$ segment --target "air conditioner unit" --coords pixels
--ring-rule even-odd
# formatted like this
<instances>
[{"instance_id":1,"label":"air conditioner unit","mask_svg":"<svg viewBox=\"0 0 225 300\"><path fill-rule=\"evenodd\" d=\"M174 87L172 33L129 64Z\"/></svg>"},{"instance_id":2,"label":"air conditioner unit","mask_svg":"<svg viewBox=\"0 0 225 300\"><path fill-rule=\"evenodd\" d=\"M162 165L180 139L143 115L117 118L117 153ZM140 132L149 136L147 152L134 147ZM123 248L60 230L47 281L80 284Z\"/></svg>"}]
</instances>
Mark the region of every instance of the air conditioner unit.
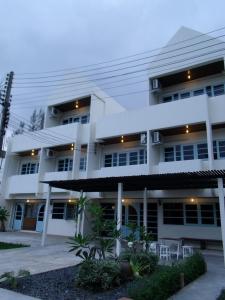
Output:
<instances>
[{"instance_id":1,"label":"air conditioner unit","mask_svg":"<svg viewBox=\"0 0 225 300\"><path fill-rule=\"evenodd\" d=\"M46 157L49 158L54 158L55 156L55 152L54 151L50 149L46 149Z\"/></svg>"},{"instance_id":2,"label":"air conditioner unit","mask_svg":"<svg viewBox=\"0 0 225 300\"><path fill-rule=\"evenodd\" d=\"M152 79L152 91L156 91L160 89L160 84L158 79L156 78L157 79Z\"/></svg>"},{"instance_id":3,"label":"air conditioner unit","mask_svg":"<svg viewBox=\"0 0 225 300\"><path fill-rule=\"evenodd\" d=\"M140 144L142 145L146 145L147 143L147 134L146 133L142 133L140 137Z\"/></svg>"},{"instance_id":4,"label":"air conditioner unit","mask_svg":"<svg viewBox=\"0 0 225 300\"><path fill-rule=\"evenodd\" d=\"M51 107L50 110L50 117L54 117L53 118L58 116L60 113L60 111L54 107Z\"/></svg>"},{"instance_id":5,"label":"air conditioner unit","mask_svg":"<svg viewBox=\"0 0 225 300\"><path fill-rule=\"evenodd\" d=\"M152 143L155 144L160 144L162 142L162 138L160 132L158 131L154 131L152 134Z\"/></svg>"}]
</instances>

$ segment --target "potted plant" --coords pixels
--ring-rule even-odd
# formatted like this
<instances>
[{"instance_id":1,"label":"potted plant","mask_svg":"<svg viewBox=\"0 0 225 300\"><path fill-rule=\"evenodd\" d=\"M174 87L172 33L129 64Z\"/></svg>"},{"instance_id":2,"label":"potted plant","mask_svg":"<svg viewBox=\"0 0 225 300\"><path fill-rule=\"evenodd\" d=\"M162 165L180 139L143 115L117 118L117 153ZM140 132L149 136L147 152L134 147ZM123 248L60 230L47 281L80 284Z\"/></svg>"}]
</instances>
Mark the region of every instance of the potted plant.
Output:
<instances>
[{"instance_id":1,"label":"potted plant","mask_svg":"<svg viewBox=\"0 0 225 300\"><path fill-rule=\"evenodd\" d=\"M0 205L0 230L1 232L5 232L5 223L7 220L9 216L9 214L8 210L4 207L1 207Z\"/></svg>"}]
</instances>

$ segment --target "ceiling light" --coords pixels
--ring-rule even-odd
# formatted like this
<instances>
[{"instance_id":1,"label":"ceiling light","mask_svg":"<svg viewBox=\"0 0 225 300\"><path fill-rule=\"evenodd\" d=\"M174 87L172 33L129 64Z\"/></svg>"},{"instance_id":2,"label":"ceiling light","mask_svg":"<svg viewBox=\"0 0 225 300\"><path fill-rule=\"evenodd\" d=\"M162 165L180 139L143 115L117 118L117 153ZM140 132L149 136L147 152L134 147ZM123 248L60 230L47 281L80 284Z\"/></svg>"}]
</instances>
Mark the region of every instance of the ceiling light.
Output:
<instances>
[{"instance_id":1,"label":"ceiling light","mask_svg":"<svg viewBox=\"0 0 225 300\"><path fill-rule=\"evenodd\" d=\"M35 155L35 151L36 150L32 149L31 154L31 156L34 156Z\"/></svg>"},{"instance_id":2,"label":"ceiling light","mask_svg":"<svg viewBox=\"0 0 225 300\"><path fill-rule=\"evenodd\" d=\"M192 203L196 201L194 200L196 199L192 198L190 200Z\"/></svg>"},{"instance_id":3,"label":"ceiling light","mask_svg":"<svg viewBox=\"0 0 225 300\"><path fill-rule=\"evenodd\" d=\"M70 203L73 201L70 199L67 201Z\"/></svg>"},{"instance_id":4,"label":"ceiling light","mask_svg":"<svg viewBox=\"0 0 225 300\"><path fill-rule=\"evenodd\" d=\"M72 152L74 149L74 144L71 144L71 148L70 148Z\"/></svg>"},{"instance_id":5,"label":"ceiling light","mask_svg":"<svg viewBox=\"0 0 225 300\"><path fill-rule=\"evenodd\" d=\"M186 125L187 130L189 127L189 125Z\"/></svg>"},{"instance_id":6,"label":"ceiling light","mask_svg":"<svg viewBox=\"0 0 225 300\"><path fill-rule=\"evenodd\" d=\"M191 79L191 74L189 69L188 72L187 79L191 80L189 79Z\"/></svg>"},{"instance_id":7,"label":"ceiling light","mask_svg":"<svg viewBox=\"0 0 225 300\"><path fill-rule=\"evenodd\" d=\"M125 201L125 199L122 199L123 204Z\"/></svg>"},{"instance_id":8,"label":"ceiling light","mask_svg":"<svg viewBox=\"0 0 225 300\"><path fill-rule=\"evenodd\" d=\"M79 108L79 104L78 101L76 101L75 106L76 110L77 109Z\"/></svg>"},{"instance_id":9,"label":"ceiling light","mask_svg":"<svg viewBox=\"0 0 225 300\"><path fill-rule=\"evenodd\" d=\"M124 137L122 135L121 137L121 143L125 142L124 141Z\"/></svg>"},{"instance_id":10,"label":"ceiling light","mask_svg":"<svg viewBox=\"0 0 225 300\"><path fill-rule=\"evenodd\" d=\"M186 129L186 134L190 133L189 132L189 129Z\"/></svg>"},{"instance_id":11,"label":"ceiling light","mask_svg":"<svg viewBox=\"0 0 225 300\"><path fill-rule=\"evenodd\" d=\"M28 203L31 201L28 199L25 201Z\"/></svg>"}]
</instances>

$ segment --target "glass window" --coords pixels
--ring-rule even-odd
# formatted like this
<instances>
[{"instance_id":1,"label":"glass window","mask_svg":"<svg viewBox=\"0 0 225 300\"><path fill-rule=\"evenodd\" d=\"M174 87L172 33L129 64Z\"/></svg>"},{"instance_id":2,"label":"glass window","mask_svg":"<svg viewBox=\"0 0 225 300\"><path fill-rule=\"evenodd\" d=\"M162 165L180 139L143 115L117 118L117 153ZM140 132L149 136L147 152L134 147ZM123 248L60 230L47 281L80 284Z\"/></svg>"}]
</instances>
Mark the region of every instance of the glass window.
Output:
<instances>
[{"instance_id":1,"label":"glass window","mask_svg":"<svg viewBox=\"0 0 225 300\"><path fill-rule=\"evenodd\" d=\"M176 145L175 149L176 151L176 161L180 161L181 159L181 145Z\"/></svg>"},{"instance_id":2,"label":"glass window","mask_svg":"<svg viewBox=\"0 0 225 300\"><path fill-rule=\"evenodd\" d=\"M201 218L201 224L208 225L213 225L215 224L214 211L214 205L212 204L202 204L201 206L200 204Z\"/></svg>"},{"instance_id":3,"label":"glass window","mask_svg":"<svg viewBox=\"0 0 225 300\"><path fill-rule=\"evenodd\" d=\"M80 158L80 163L79 170L84 171L86 170L86 166L87 158L86 156Z\"/></svg>"},{"instance_id":4,"label":"glass window","mask_svg":"<svg viewBox=\"0 0 225 300\"><path fill-rule=\"evenodd\" d=\"M185 222L188 224L198 224L198 209L197 205L193 205L192 204L188 205L185 205Z\"/></svg>"},{"instance_id":5,"label":"glass window","mask_svg":"<svg viewBox=\"0 0 225 300\"><path fill-rule=\"evenodd\" d=\"M89 115L85 115L81 117L81 124L85 124L89 123Z\"/></svg>"},{"instance_id":6,"label":"glass window","mask_svg":"<svg viewBox=\"0 0 225 300\"><path fill-rule=\"evenodd\" d=\"M107 154L106 156L105 154L104 161L104 167L112 167L112 154Z\"/></svg>"},{"instance_id":7,"label":"glass window","mask_svg":"<svg viewBox=\"0 0 225 300\"><path fill-rule=\"evenodd\" d=\"M213 90L214 96L217 96L225 94L224 93L224 84L221 84L213 86Z\"/></svg>"},{"instance_id":8,"label":"glass window","mask_svg":"<svg viewBox=\"0 0 225 300\"><path fill-rule=\"evenodd\" d=\"M68 122L69 124L68 119L64 119L62 123L64 125L68 124Z\"/></svg>"},{"instance_id":9,"label":"glass window","mask_svg":"<svg viewBox=\"0 0 225 300\"><path fill-rule=\"evenodd\" d=\"M219 203L216 203L216 225L220 227L221 225L220 214Z\"/></svg>"},{"instance_id":10,"label":"glass window","mask_svg":"<svg viewBox=\"0 0 225 300\"><path fill-rule=\"evenodd\" d=\"M173 100L175 100L175 101L179 99L179 97L178 93L177 93L173 95Z\"/></svg>"},{"instance_id":11,"label":"glass window","mask_svg":"<svg viewBox=\"0 0 225 300\"><path fill-rule=\"evenodd\" d=\"M184 223L183 206L183 204L181 203L164 203L163 206L163 216L164 224L181 225L185 224Z\"/></svg>"},{"instance_id":12,"label":"glass window","mask_svg":"<svg viewBox=\"0 0 225 300\"><path fill-rule=\"evenodd\" d=\"M74 117L73 120L74 123L79 123L80 121L80 117Z\"/></svg>"},{"instance_id":13,"label":"glass window","mask_svg":"<svg viewBox=\"0 0 225 300\"><path fill-rule=\"evenodd\" d=\"M65 171L72 171L73 163L73 159L67 158L63 159L58 160L58 172Z\"/></svg>"},{"instance_id":14,"label":"glass window","mask_svg":"<svg viewBox=\"0 0 225 300\"><path fill-rule=\"evenodd\" d=\"M147 162L147 151L145 149L141 149L139 152L139 164L146 164Z\"/></svg>"},{"instance_id":15,"label":"glass window","mask_svg":"<svg viewBox=\"0 0 225 300\"><path fill-rule=\"evenodd\" d=\"M220 158L225 158L225 141L218 141L219 153Z\"/></svg>"},{"instance_id":16,"label":"glass window","mask_svg":"<svg viewBox=\"0 0 225 300\"><path fill-rule=\"evenodd\" d=\"M119 166L123 166L127 165L127 157L126 153L119 153Z\"/></svg>"},{"instance_id":17,"label":"glass window","mask_svg":"<svg viewBox=\"0 0 225 300\"><path fill-rule=\"evenodd\" d=\"M211 86L207 86L206 89L206 93L210 98L212 95L212 87Z\"/></svg>"},{"instance_id":18,"label":"glass window","mask_svg":"<svg viewBox=\"0 0 225 300\"><path fill-rule=\"evenodd\" d=\"M190 92L184 92L186 93L181 93L180 96L181 99L189 98L190 96Z\"/></svg>"},{"instance_id":19,"label":"glass window","mask_svg":"<svg viewBox=\"0 0 225 300\"><path fill-rule=\"evenodd\" d=\"M163 97L163 102L171 102L172 100L172 96L167 96Z\"/></svg>"},{"instance_id":20,"label":"glass window","mask_svg":"<svg viewBox=\"0 0 225 300\"><path fill-rule=\"evenodd\" d=\"M213 149L214 159L218 159L217 145L217 141L213 141Z\"/></svg>"},{"instance_id":21,"label":"glass window","mask_svg":"<svg viewBox=\"0 0 225 300\"><path fill-rule=\"evenodd\" d=\"M52 219L64 219L64 213L65 207L65 203L54 203L53 206L52 215Z\"/></svg>"},{"instance_id":22,"label":"glass window","mask_svg":"<svg viewBox=\"0 0 225 300\"><path fill-rule=\"evenodd\" d=\"M134 152L130 152L129 155L129 164L132 165L137 165L138 163L138 152L136 151Z\"/></svg>"},{"instance_id":23,"label":"glass window","mask_svg":"<svg viewBox=\"0 0 225 300\"><path fill-rule=\"evenodd\" d=\"M66 203L66 219L69 220L74 220L76 215L76 207L75 203Z\"/></svg>"},{"instance_id":24,"label":"glass window","mask_svg":"<svg viewBox=\"0 0 225 300\"><path fill-rule=\"evenodd\" d=\"M174 147L168 147L164 149L165 158L165 162L174 161Z\"/></svg>"},{"instance_id":25,"label":"glass window","mask_svg":"<svg viewBox=\"0 0 225 300\"><path fill-rule=\"evenodd\" d=\"M196 96L198 96L204 94L204 89L199 89L194 91L193 90L193 95Z\"/></svg>"},{"instance_id":26,"label":"glass window","mask_svg":"<svg viewBox=\"0 0 225 300\"><path fill-rule=\"evenodd\" d=\"M33 174L38 173L38 171L39 163L24 163L26 164L22 164L21 169L21 170L20 174L22 175L29 174Z\"/></svg>"},{"instance_id":27,"label":"glass window","mask_svg":"<svg viewBox=\"0 0 225 300\"><path fill-rule=\"evenodd\" d=\"M186 160L193 160L194 158L194 149L193 145L184 145L183 148L183 159Z\"/></svg>"},{"instance_id":28,"label":"glass window","mask_svg":"<svg viewBox=\"0 0 225 300\"><path fill-rule=\"evenodd\" d=\"M117 153L113 153L113 166L117 166Z\"/></svg>"},{"instance_id":29,"label":"glass window","mask_svg":"<svg viewBox=\"0 0 225 300\"><path fill-rule=\"evenodd\" d=\"M208 159L208 154L207 143L201 143L203 144L198 144L197 147L198 159Z\"/></svg>"}]
</instances>

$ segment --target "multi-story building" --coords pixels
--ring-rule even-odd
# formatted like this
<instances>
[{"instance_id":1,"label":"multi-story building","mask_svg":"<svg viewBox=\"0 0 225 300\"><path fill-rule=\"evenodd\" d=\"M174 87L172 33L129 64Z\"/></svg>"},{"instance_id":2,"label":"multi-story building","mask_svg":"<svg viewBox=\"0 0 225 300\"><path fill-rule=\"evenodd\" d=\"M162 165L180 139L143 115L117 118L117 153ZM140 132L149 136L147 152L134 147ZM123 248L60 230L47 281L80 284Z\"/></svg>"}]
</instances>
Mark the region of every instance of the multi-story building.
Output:
<instances>
[{"instance_id":1,"label":"multi-story building","mask_svg":"<svg viewBox=\"0 0 225 300\"><path fill-rule=\"evenodd\" d=\"M10 228L14 230L31 230L42 231L47 185L41 181L65 181L70 180L108 178L127 176L184 173L219 170L225 170L225 98L224 43L219 40L182 27L149 65L149 106L133 110L127 110L97 88L93 92L62 102L52 102L46 109L44 129L34 133L14 136L8 148L2 184L2 190L6 203L11 210ZM217 189L201 185L196 188L166 188L165 184L163 189L149 189L144 191L147 203L143 204L143 190L124 191L122 198L122 228L125 235L127 230L124 225L133 220L139 225L146 225L156 238L179 238L183 237L222 241L220 216L221 208L219 204ZM73 218L75 207L73 200L79 197L78 193L53 187L51 195L50 210L47 233L72 236L75 232L75 226ZM87 193L87 197L102 203L107 218L114 218L116 214L117 192L101 190ZM88 229L84 223L84 231ZM162 180L168 180L164 176Z\"/></svg>"}]
</instances>

